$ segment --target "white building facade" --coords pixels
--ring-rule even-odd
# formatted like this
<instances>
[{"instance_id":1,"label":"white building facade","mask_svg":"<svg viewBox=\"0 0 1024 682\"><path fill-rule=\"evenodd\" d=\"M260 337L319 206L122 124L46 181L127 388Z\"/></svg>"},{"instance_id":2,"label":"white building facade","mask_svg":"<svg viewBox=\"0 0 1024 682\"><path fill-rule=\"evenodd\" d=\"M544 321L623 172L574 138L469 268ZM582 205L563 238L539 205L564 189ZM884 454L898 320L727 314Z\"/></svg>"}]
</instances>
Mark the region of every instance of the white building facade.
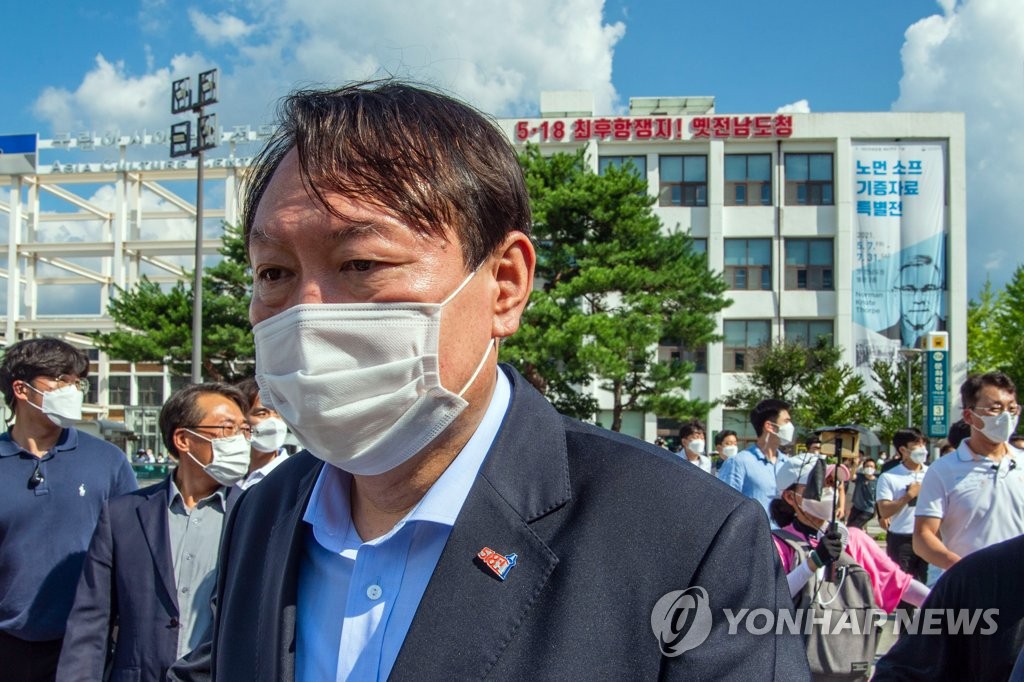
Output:
<instances>
[{"instance_id":1,"label":"white building facade","mask_svg":"<svg viewBox=\"0 0 1024 682\"><path fill-rule=\"evenodd\" d=\"M763 342L782 338L812 342L823 334L842 347L848 364L863 364L867 352L893 352L907 342L881 332L901 311L864 317L864 310L899 300L901 290L914 290L914 283L886 281L865 293L863 272L906 246L876 238L878 232L909 231L896 211L918 199L917 178L893 176L899 166L908 174L920 146L939 169L938 189L929 194L929 226L941 243L940 258L931 258L941 281L926 305L938 320L931 328L949 332L949 387L962 382L966 365L966 243L964 119L960 113L865 113L715 114L713 98L634 98L626 116L593 116L589 92L542 94L541 117L497 121L514 144L537 143L546 152L585 150L589 164L598 172L608 165L631 163L646 179L665 229L688 229L697 249L705 250L710 268L724 274L733 304L720 315L718 330L725 340L699 349L667 344L657 349L661 360L682 356L697 364L690 394L714 401L729 393L749 368L750 352ZM131 135L83 133L38 141L29 163L16 164L9 154L0 165L0 237L8 247L0 262L0 328L3 344L38 335L59 336L91 352L94 382L86 409L94 419L115 423L125 419L140 445L156 448L155 414L170 392L187 378L172 377L161 363L135 366L97 352L86 333L113 329L105 309L118 288L131 288L143 275L166 285L185 278L194 265L196 161L135 161L147 147L168 147L164 133ZM216 261L223 221L237 222L239 192L252 152L271 131L244 128L222 133L222 144L206 156L203 254L209 264ZM648 440L675 433L673 424L652 414L626 414L623 431ZM716 406L709 416L709 430L729 428L752 437L745 415ZM595 388L602 410L599 420L609 423L611 397ZM860 176L878 172L880 162L890 174L880 179Z\"/></svg>"},{"instance_id":2,"label":"white building facade","mask_svg":"<svg viewBox=\"0 0 1024 682\"><path fill-rule=\"evenodd\" d=\"M966 198L964 118L960 113L845 113L715 114L713 97L633 98L628 116L592 116L589 92L564 92L542 96L542 117L498 121L513 142L538 144L546 154L585 147L587 160L597 173L608 165L630 163L646 178L656 211L666 229L688 229L696 248L706 251L710 269L724 274L733 303L720 314L718 331L725 339L702 349L663 345L657 350L662 361L681 356L697 364L690 393L714 402L737 387L758 345L780 339L810 343L825 335L843 349L843 361L866 373L871 358L895 357L901 348L921 345L912 332L899 333L899 321L921 317L920 330L949 332L948 385L954 392L966 375ZM628 414L622 430L646 440L675 434L675 424L651 414ZM745 440L754 437L745 413L717 405L708 417L709 430L733 429ZM610 421L611 396L595 388L605 422ZM926 271L917 262L929 262L930 283L908 281L912 274ZM944 409L950 422L956 399L951 395ZM919 244L937 249L929 257L914 250ZM921 168L929 171L931 185L926 193Z\"/></svg>"}]
</instances>

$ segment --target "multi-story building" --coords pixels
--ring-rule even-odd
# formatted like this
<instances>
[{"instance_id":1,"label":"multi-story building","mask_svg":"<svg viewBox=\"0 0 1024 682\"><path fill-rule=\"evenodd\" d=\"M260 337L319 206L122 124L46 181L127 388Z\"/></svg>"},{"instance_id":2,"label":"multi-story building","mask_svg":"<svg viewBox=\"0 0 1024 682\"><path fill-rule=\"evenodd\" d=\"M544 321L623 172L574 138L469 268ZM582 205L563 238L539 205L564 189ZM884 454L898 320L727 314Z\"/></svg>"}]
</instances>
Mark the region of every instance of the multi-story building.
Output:
<instances>
[{"instance_id":1,"label":"multi-story building","mask_svg":"<svg viewBox=\"0 0 1024 682\"><path fill-rule=\"evenodd\" d=\"M690 394L716 401L737 386L759 345L781 338L812 344L822 335L843 348L844 360L855 367L915 344L920 333L941 328L949 332L949 386L958 386L966 367L966 245L964 119L959 113L856 113L716 114L712 97L633 98L624 116L594 116L589 92L542 94L540 118L499 120L513 143L537 142L545 152L585 150L594 171L629 162L646 180L665 228L688 228L697 248L707 253L709 268L724 274L733 303L718 320L723 341L695 349L667 339L657 351L662 360L684 357L697 365ZM128 364L95 351L86 333L113 328L105 309L118 288L132 287L143 275L168 285L185 277L194 264L196 171L195 160L134 160L147 145L166 147L167 135L159 132L133 135L83 133L44 140L17 138L13 146L26 153L0 156L0 234L8 244L0 275L0 326L4 344L33 335L59 335L90 351L95 381L86 407L109 438L132 438L132 446L157 447L155 415L164 399L184 378L173 377L163 364ZM208 264L216 257L222 221L236 222L238 192L252 149L270 131L242 128L222 134L222 144L205 159L203 252ZM648 440L673 433L673 423L650 414L628 414L622 430ZM752 436L745 414L716 406L709 416L710 429L732 428L746 437ZM610 397L594 389L604 411L610 411Z\"/></svg>"}]
</instances>

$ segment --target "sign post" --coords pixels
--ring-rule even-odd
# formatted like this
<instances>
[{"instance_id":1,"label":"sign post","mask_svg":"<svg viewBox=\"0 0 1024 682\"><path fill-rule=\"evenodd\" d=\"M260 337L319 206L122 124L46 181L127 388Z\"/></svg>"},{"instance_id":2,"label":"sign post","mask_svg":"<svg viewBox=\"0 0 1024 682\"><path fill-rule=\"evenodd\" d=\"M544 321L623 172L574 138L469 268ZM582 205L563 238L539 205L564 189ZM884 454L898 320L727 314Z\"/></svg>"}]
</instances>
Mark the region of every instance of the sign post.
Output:
<instances>
[{"instance_id":1,"label":"sign post","mask_svg":"<svg viewBox=\"0 0 1024 682\"><path fill-rule=\"evenodd\" d=\"M925 349L926 353L925 359L926 365L924 395L925 399L924 432L930 438L946 437L949 429L948 408L949 389L948 384L948 332L929 332L926 337Z\"/></svg>"}]
</instances>

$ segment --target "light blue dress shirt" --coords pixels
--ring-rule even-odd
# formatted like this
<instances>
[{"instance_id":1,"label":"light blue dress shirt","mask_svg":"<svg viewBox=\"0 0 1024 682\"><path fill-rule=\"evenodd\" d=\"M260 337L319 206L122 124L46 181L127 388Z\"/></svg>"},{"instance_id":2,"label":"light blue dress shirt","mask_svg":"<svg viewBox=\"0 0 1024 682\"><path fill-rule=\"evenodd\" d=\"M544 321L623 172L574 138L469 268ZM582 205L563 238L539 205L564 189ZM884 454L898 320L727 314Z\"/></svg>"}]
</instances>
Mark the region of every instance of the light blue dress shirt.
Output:
<instances>
[{"instance_id":1,"label":"light blue dress shirt","mask_svg":"<svg viewBox=\"0 0 1024 682\"><path fill-rule=\"evenodd\" d=\"M748 448L741 451L724 462L719 469L718 478L746 496L759 502L767 513L770 501L776 496L776 473L788 458L779 452L774 463L769 460L755 443Z\"/></svg>"},{"instance_id":2,"label":"light blue dress shirt","mask_svg":"<svg viewBox=\"0 0 1024 682\"><path fill-rule=\"evenodd\" d=\"M386 680L397 658L422 597L460 511L503 420L511 398L511 386L503 371L497 370L497 382L490 403L477 430L452 463L418 503L388 534L364 543L352 523L350 513L350 474L326 464L317 480L302 520L308 524L299 572L296 665L297 682L321 682L325 680Z\"/></svg>"}]
</instances>

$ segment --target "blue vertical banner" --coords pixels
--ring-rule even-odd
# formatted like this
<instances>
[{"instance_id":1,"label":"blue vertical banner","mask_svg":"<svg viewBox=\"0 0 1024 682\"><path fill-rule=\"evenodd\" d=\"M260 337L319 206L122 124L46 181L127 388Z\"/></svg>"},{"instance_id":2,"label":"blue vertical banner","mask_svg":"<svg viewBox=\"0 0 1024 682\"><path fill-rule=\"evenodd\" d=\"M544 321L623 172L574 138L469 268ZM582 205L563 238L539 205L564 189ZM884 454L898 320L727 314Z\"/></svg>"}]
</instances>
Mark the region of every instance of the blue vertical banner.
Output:
<instances>
[{"instance_id":1,"label":"blue vertical banner","mask_svg":"<svg viewBox=\"0 0 1024 682\"><path fill-rule=\"evenodd\" d=\"M925 359L926 365L924 395L924 433L931 438L944 438L948 433L949 428L948 409L949 390L948 381L948 334L944 332L932 332L927 335Z\"/></svg>"},{"instance_id":2,"label":"blue vertical banner","mask_svg":"<svg viewBox=\"0 0 1024 682\"><path fill-rule=\"evenodd\" d=\"M921 348L928 333L946 329L945 242L946 147L944 142L853 143L853 245L852 291L853 339L856 369L870 384L871 363L877 360L894 363L900 348Z\"/></svg>"}]
</instances>

